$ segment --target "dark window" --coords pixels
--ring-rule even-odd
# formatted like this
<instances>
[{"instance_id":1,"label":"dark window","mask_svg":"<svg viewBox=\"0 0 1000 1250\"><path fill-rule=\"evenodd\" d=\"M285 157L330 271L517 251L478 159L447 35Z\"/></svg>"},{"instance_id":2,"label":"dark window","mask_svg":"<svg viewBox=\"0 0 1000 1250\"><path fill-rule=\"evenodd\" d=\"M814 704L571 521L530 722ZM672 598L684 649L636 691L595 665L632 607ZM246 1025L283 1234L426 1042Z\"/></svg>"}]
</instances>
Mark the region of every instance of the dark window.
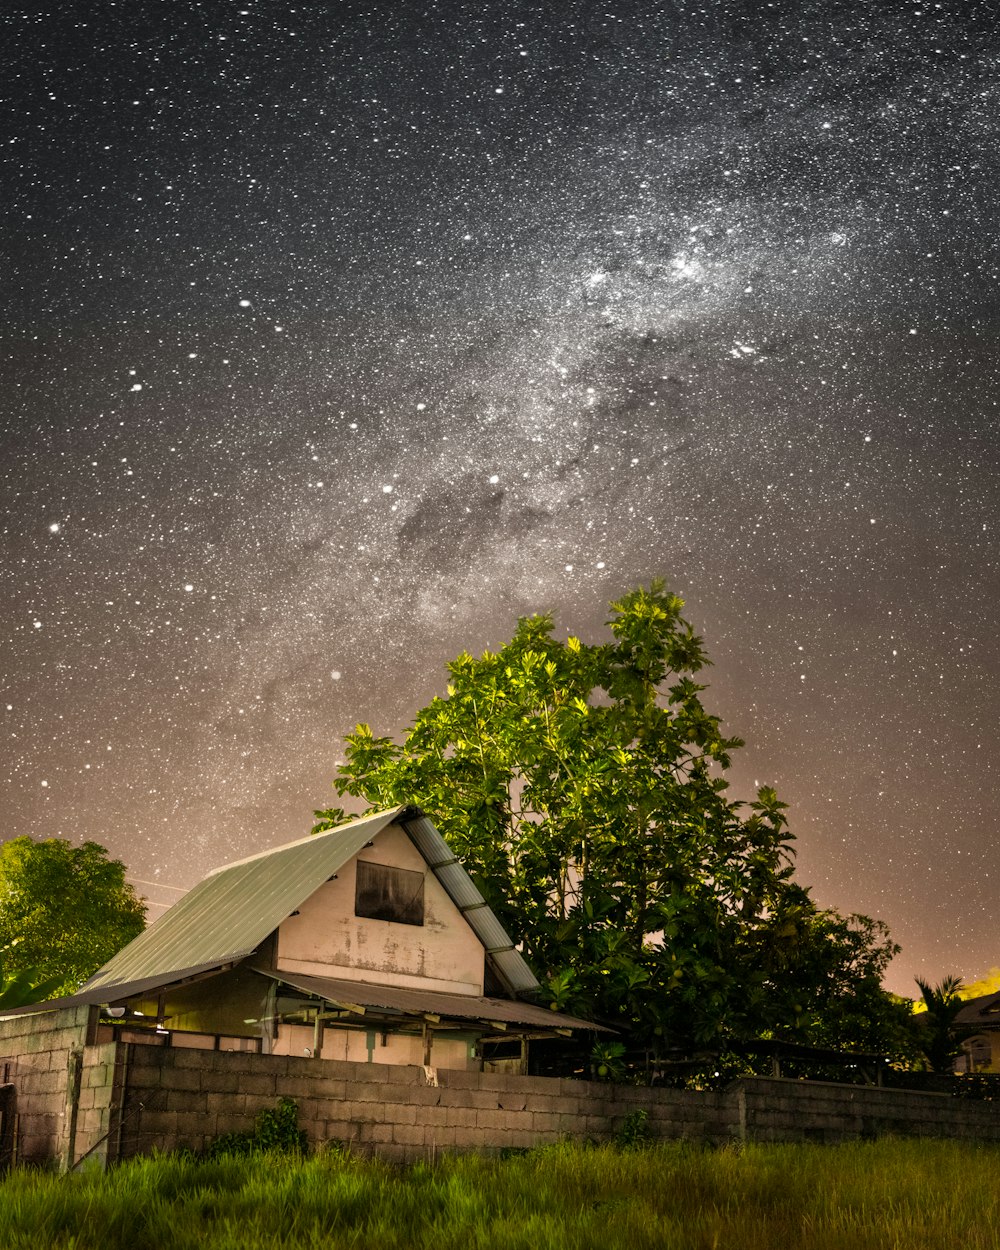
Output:
<instances>
[{"instance_id":1,"label":"dark window","mask_svg":"<svg viewBox=\"0 0 1000 1250\"><path fill-rule=\"evenodd\" d=\"M356 897L355 912L357 916L420 926L424 924L424 873L358 860L356 867Z\"/></svg>"}]
</instances>

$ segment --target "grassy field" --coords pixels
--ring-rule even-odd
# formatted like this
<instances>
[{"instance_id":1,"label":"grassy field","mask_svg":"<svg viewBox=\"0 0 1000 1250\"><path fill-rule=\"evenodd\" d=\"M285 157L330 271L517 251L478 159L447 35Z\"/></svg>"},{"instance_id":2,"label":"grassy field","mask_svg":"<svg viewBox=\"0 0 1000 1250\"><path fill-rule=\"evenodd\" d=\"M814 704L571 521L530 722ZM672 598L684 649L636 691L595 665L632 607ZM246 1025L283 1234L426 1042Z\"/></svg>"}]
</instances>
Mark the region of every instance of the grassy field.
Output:
<instances>
[{"instance_id":1,"label":"grassy field","mask_svg":"<svg viewBox=\"0 0 1000 1250\"><path fill-rule=\"evenodd\" d=\"M975 1250L1000 1246L1000 1148L932 1141L885 1141L837 1146L756 1146L715 1150L668 1144L632 1150L562 1146L503 1160L466 1156L404 1167L333 1154L301 1160L275 1155L201 1163L170 1156L138 1160L103 1175L96 1171L65 1178L19 1171L0 1183L0 1245L7 1250L59 1248L66 1250L191 1250L202 1245L217 1250L432 1247L436 1250L660 1250Z\"/></svg>"}]
</instances>

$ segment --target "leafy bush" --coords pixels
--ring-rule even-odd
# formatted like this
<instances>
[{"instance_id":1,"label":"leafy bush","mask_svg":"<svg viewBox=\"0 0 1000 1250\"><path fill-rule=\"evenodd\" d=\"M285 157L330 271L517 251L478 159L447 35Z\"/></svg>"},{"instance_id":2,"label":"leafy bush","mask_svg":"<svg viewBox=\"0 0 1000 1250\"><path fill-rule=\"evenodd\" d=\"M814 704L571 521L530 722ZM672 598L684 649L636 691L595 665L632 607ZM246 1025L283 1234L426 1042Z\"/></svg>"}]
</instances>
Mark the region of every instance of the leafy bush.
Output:
<instances>
[{"instance_id":1,"label":"leafy bush","mask_svg":"<svg viewBox=\"0 0 1000 1250\"><path fill-rule=\"evenodd\" d=\"M277 1108L263 1110L258 1114L253 1131L226 1133L215 1139L202 1153L203 1158L213 1160L228 1156L246 1156L270 1151L297 1154L303 1154L307 1148L306 1133L298 1127L298 1107L295 1101L285 1096L278 1100Z\"/></svg>"},{"instance_id":2,"label":"leafy bush","mask_svg":"<svg viewBox=\"0 0 1000 1250\"><path fill-rule=\"evenodd\" d=\"M649 1144L653 1138L647 1111L643 1109L638 1109L627 1116L615 1134L614 1140L616 1145L621 1149L632 1149Z\"/></svg>"}]
</instances>

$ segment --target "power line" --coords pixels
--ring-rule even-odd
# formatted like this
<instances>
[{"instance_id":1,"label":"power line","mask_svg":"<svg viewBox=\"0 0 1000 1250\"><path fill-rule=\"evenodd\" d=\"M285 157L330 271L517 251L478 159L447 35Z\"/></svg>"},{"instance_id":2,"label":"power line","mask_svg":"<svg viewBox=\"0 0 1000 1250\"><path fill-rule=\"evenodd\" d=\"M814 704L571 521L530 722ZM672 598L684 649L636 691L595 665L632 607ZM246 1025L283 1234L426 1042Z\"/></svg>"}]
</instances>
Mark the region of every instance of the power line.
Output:
<instances>
[{"instance_id":1,"label":"power line","mask_svg":"<svg viewBox=\"0 0 1000 1250\"><path fill-rule=\"evenodd\" d=\"M160 888L177 891L183 893L187 893L189 888L173 886L165 883L135 878L132 878L130 884L143 884Z\"/></svg>"}]
</instances>

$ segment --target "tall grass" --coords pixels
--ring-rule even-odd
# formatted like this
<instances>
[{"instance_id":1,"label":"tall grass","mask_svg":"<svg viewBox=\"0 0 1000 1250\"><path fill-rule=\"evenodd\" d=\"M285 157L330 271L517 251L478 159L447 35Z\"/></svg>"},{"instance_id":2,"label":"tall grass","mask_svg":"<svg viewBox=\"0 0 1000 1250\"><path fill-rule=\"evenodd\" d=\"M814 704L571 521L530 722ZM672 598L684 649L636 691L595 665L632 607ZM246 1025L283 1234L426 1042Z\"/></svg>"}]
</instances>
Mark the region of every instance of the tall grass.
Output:
<instances>
[{"instance_id":1,"label":"tall grass","mask_svg":"<svg viewBox=\"0 0 1000 1250\"><path fill-rule=\"evenodd\" d=\"M758 1146L713 1150L671 1143L626 1152L609 1147L556 1146L506 1160L469 1156L403 1167L331 1153L302 1160L276 1155L200 1162L168 1156L139 1159L103 1175L95 1171L63 1178L34 1172L15 1172L0 1185L0 1246L14 1250L138 1250L188 1250L205 1245L217 1250L338 1250L342 1247L444 1250L943 1250L1000 1250L1000 1148L935 1141L883 1141L835 1146Z\"/></svg>"}]
</instances>

